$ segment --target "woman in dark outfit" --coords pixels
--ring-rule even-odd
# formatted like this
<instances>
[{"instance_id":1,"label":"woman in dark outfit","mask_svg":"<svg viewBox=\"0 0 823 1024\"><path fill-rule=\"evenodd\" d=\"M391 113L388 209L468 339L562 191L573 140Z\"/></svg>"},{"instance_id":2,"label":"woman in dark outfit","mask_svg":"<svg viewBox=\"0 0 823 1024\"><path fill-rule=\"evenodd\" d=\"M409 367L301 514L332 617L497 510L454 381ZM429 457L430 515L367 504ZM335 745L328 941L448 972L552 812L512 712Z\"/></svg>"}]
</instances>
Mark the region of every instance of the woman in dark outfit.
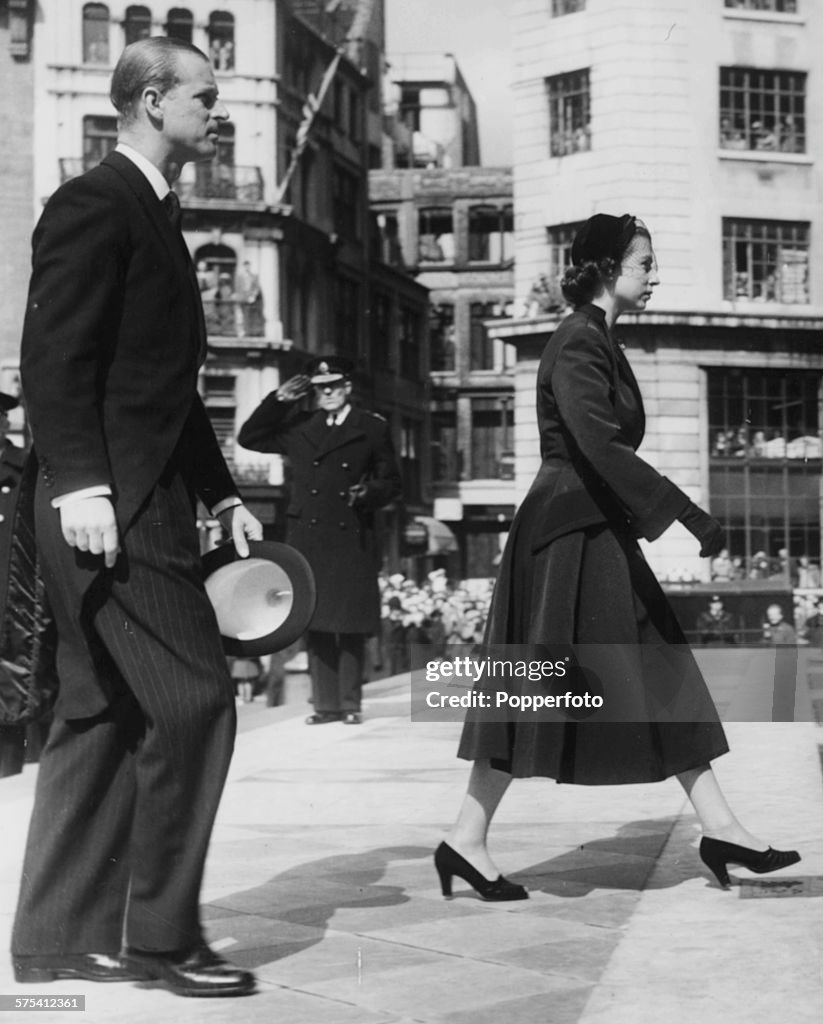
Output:
<instances>
[{"instance_id":1,"label":"woman in dark outfit","mask_svg":"<svg viewBox=\"0 0 823 1024\"><path fill-rule=\"evenodd\" d=\"M637 545L638 536L653 541L677 519L701 542L701 557L715 556L726 543L719 523L691 502L686 494L635 454L645 431L643 404L634 374L610 331L621 312L643 310L659 280L649 231L636 217L598 214L587 222L576 236L562 290L576 310L564 320L544 349L537 377L537 411L543 464L515 518L502 561L486 629L486 646L604 645L616 662L603 687L624 708L643 709L636 719L604 721L543 720L532 712L508 713L508 720L475 714L466 721L457 756L474 762L466 798L454 827L434 855L444 894L450 895L452 875L464 878L487 900L526 899L528 891L502 877L489 856L486 841L489 824L512 777L546 776L561 782L596 785L657 781L676 775L689 796L702 825L701 856L725 888L729 883L726 864L737 863L762 873L798 862L798 853L773 850L738 823L719 787L709 762L729 749L710 696L669 604ZM518 679L507 682L509 692L517 692Z\"/></svg>"}]
</instances>

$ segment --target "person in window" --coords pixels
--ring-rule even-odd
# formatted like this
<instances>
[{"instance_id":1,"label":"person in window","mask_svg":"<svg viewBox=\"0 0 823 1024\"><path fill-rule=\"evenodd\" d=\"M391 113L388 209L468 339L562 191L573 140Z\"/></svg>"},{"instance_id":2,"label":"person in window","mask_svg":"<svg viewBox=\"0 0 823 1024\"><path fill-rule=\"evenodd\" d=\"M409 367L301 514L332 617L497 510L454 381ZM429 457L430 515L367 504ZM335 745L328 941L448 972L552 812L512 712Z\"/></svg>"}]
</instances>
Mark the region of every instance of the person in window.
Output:
<instances>
[{"instance_id":1,"label":"person in window","mask_svg":"<svg viewBox=\"0 0 823 1024\"><path fill-rule=\"evenodd\" d=\"M780 126L780 150L783 152L796 153L801 151L798 134L794 118L792 115L786 115L781 119Z\"/></svg>"},{"instance_id":2,"label":"person in window","mask_svg":"<svg viewBox=\"0 0 823 1024\"><path fill-rule=\"evenodd\" d=\"M725 611L724 604L719 595L713 595L709 602L708 609L700 613L697 618L696 627L701 644L712 646L723 646L737 643L733 616L729 612Z\"/></svg>"},{"instance_id":3,"label":"person in window","mask_svg":"<svg viewBox=\"0 0 823 1024\"><path fill-rule=\"evenodd\" d=\"M713 580L726 581L731 581L734 577L734 567L727 548L723 548L716 557L711 562L711 576Z\"/></svg>"},{"instance_id":4,"label":"person in window","mask_svg":"<svg viewBox=\"0 0 823 1024\"><path fill-rule=\"evenodd\" d=\"M653 541L678 520L699 541L701 557L715 556L725 544L723 527L635 453L645 434L642 395L627 357L613 331L619 315L644 311L660 279L649 230L636 216L598 214L587 221L575 237L562 289L574 308L546 343L537 374L537 415L542 464L509 532L487 621L483 647L506 663L513 649L535 656L600 654L598 681L610 720L584 720L511 711L503 715L469 711L457 755L473 762L467 794L453 828L434 854L444 896L450 896L453 876L462 877L486 900L527 899L527 889L503 877L487 850L487 834L493 815L513 778L540 776L578 785L635 784L676 776L690 798L704 831L699 854L724 888L730 884L726 865L740 862L766 872L798 861L797 852L777 853L737 821L709 764L729 748L706 686L667 599L642 554L637 538ZM493 689L518 698L526 691L524 678L515 673L493 678Z\"/></svg>"},{"instance_id":5,"label":"person in window","mask_svg":"<svg viewBox=\"0 0 823 1024\"><path fill-rule=\"evenodd\" d=\"M818 589L821 585L821 575L819 566L811 562L810 558L806 555L801 555L798 560L797 573L797 586L801 589Z\"/></svg>"},{"instance_id":6,"label":"person in window","mask_svg":"<svg viewBox=\"0 0 823 1024\"><path fill-rule=\"evenodd\" d=\"M773 151L777 149L777 137L773 129L764 125L761 121L754 121L752 124L752 138L755 150L768 151Z\"/></svg>"},{"instance_id":7,"label":"person in window","mask_svg":"<svg viewBox=\"0 0 823 1024\"><path fill-rule=\"evenodd\" d=\"M803 638L811 645L819 648L823 648L823 598L818 598L815 612L809 617L805 621L803 625Z\"/></svg>"},{"instance_id":8,"label":"person in window","mask_svg":"<svg viewBox=\"0 0 823 1024\"><path fill-rule=\"evenodd\" d=\"M241 269L236 278L236 291L242 317L242 326L243 334L248 337L258 337L263 335L264 327L262 290L258 275L253 272L249 261L244 261Z\"/></svg>"},{"instance_id":9,"label":"person in window","mask_svg":"<svg viewBox=\"0 0 823 1024\"><path fill-rule=\"evenodd\" d=\"M781 605L774 603L768 606L766 610L766 620L763 626L763 643L773 646L786 645L794 645L797 641L796 633L794 627L785 621L783 609Z\"/></svg>"}]
</instances>

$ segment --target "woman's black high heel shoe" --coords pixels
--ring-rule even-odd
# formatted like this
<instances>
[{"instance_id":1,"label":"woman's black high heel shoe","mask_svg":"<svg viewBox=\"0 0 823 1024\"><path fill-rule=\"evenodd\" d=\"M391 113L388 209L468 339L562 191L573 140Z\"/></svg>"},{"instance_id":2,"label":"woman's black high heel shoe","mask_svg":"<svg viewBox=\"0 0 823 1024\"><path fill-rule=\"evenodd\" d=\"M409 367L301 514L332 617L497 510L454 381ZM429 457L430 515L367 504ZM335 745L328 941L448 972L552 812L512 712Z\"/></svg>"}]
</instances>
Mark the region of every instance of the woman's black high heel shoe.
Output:
<instances>
[{"instance_id":1,"label":"woman's black high heel shoe","mask_svg":"<svg viewBox=\"0 0 823 1024\"><path fill-rule=\"evenodd\" d=\"M500 874L495 881L490 881L483 876L463 857L444 842L441 842L434 855L435 866L440 879L443 896L449 898L452 894L452 879L455 874L466 881L482 899L489 901L506 901L528 899L528 891L522 886L512 882Z\"/></svg>"},{"instance_id":2,"label":"woman's black high heel shoe","mask_svg":"<svg viewBox=\"0 0 823 1024\"><path fill-rule=\"evenodd\" d=\"M721 887L725 889L730 888L731 884L727 869L727 864L736 864L759 874L765 874L798 863L801 859L797 851L779 851L770 847L764 851L758 851L716 839L705 837L701 839L699 852L704 863L715 875Z\"/></svg>"}]
</instances>

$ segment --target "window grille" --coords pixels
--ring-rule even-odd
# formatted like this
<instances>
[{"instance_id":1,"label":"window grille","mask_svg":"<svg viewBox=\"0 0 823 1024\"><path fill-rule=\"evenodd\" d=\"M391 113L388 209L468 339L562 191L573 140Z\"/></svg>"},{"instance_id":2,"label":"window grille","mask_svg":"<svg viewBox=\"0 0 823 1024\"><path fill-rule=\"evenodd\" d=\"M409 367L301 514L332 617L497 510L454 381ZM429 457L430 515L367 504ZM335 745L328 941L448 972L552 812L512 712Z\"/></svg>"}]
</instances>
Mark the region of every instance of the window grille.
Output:
<instances>
[{"instance_id":1,"label":"window grille","mask_svg":"<svg viewBox=\"0 0 823 1024\"><path fill-rule=\"evenodd\" d=\"M733 67L720 68L719 141L720 148L766 152L803 153L806 149L806 74L802 72Z\"/></svg>"},{"instance_id":2,"label":"window grille","mask_svg":"<svg viewBox=\"0 0 823 1024\"><path fill-rule=\"evenodd\" d=\"M743 300L792 304L809 304L809 258L810 231L808 223L723 218L724 298L731 301Z\"/></svg>"},{"instance_id":3,"label":"window grille","mask_svg":"<svg viewBox=\"0 0 823 1024\"><path fill-rule=\"evenodd\" d=\"M546 85L548 94L550 121L550 154L555 157L569 155L591 149L590 113L590 76L588 68L547 78Z\"/></svg>"}]
</instances>

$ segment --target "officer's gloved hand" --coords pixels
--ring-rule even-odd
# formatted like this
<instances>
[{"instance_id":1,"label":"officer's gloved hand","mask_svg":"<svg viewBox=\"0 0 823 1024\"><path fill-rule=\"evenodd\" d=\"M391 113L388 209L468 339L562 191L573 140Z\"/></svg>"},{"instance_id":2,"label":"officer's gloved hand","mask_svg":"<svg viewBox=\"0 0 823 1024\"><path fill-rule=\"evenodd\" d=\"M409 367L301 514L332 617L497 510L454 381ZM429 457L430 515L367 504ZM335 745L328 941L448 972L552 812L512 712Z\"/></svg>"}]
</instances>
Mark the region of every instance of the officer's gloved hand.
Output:
<instances>
[{"instance_id":1,"label":"officer's gloved hand","mask_svg":"<svg viewBox=\"0 0 823 1024\"><path fill-rule=\"evenodd\" d=\"M726 546L725 532L721 524L714 518L691 501L686 509L678 519L700 543L700 557L714 557Z\"/></svg>"},{"instance_id":2,"label":"officer's gloved hand","mask_svg":"<svg viewBox=\"0 0 823 1024\"><path fill-rule=\"evenodd\" d=\"M352 508L363 504L368 492L368 488L366 484L362 482L349 487L349 499L348 503Z\"/></svg>"}]
</instances>

